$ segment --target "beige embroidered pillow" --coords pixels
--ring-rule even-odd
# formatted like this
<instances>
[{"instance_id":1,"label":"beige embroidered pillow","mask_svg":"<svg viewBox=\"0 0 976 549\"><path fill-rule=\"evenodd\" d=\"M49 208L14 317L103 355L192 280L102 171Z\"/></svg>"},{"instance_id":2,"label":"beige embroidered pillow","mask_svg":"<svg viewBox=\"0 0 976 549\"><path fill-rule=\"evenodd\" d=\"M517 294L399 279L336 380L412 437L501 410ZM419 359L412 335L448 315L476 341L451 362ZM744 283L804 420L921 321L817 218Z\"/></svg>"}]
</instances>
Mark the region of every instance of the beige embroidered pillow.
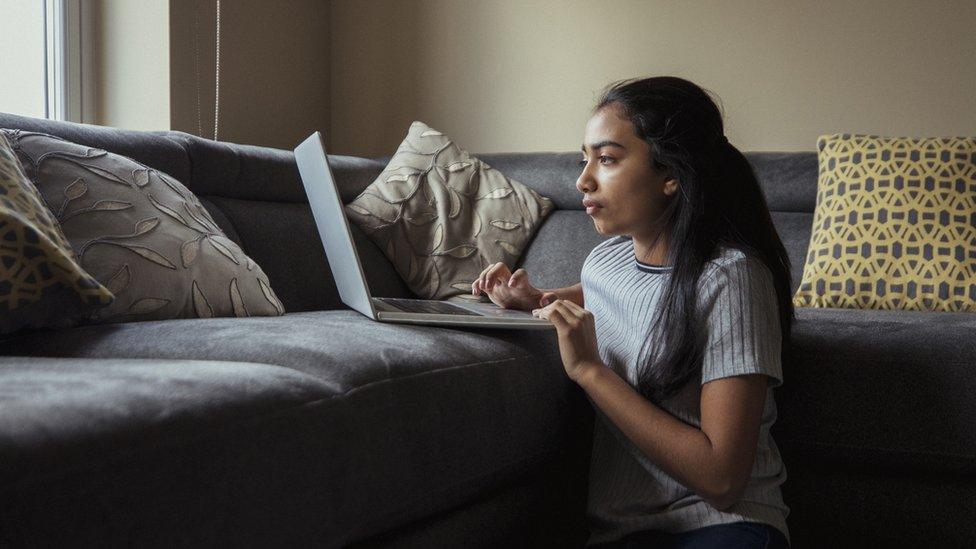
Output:
<instances>
[{"instance_id":1,"label":"beige embroidered pillow","mask_svg":"<svg viewBox=\"0 0 976 549\"><path fill-rule=\"evenodd\" d=\"M488 264L499 262L514 265L543 220L553 209L553 202L524 185L505 176L463 150L448 137L416 120L385 169L370 186L345 207L348 217L364 230L386 255L412 291L422 298L443 299L451 296L470 297L471 284Z\"/></svg>"},{"instance_id":2,"label":"beige embroidered pillow","mask_svg":"<svg viewBox=\"0 0 976 549\"><path fill-rule=\"evenodd\" d=\"M228 239L196 197L186 187L168 175L125 157L80 145L47 135L20 131L6 131L11 145L77 254L80 264L117 297L114 303L98 311L91 321L101 323L198 317L282 315L284 311L264 272L232 240Z\"/></svg>"},{"instance_id":3,"label":"beige embroidered pillow","mask_svg":"<svg viewBox=\"0 0 976 549\"><path fill-rule=\"evenodd\" d=\"M114 296L79 266L72 250L56 221L44 204L37 191L23 173L6 139L0 133L0 312L0 333L7 334L26 328L60 328L73 326L96 310L112 302Z\"/></svg>"}]
</instances>

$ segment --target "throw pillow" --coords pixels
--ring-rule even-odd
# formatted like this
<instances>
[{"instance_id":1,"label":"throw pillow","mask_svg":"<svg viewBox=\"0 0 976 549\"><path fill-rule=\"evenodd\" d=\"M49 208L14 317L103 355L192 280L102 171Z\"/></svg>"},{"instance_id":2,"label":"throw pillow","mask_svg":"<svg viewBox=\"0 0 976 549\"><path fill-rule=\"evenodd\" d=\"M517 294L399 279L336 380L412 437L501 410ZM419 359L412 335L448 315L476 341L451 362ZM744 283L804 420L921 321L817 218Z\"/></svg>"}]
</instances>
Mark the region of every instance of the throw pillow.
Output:
<instances>
[{"instance_id":1,"label":"throw pillow","mask_svg":"<svg viewBox=\"0 0 976 549\"><path fill-rule=\"evenodd\" d=\"M553 202L522 184L507 177L471 155L446 136L416 120L383 172L355 199L345 207L348 217L364 230L386 255L412 291L422 298L443 299L453 296L471 298L471 284L485 267L496 262L514 265L543 220L553 209Z\"/></svg>"},{"instance_id":2,"label":"throw pillow","mask_svg":"<svg viewBox=\"0 0 976 549\"><path fill-rule=\"evenodd\" d=\"M99 308L110 304L115 296L86 272L76 261L72 250L57 222L44 204L37 191L24 174L6 139L0 134L0 309L4 313L0 317L0 333L9 334L24 328L60 328L73 326Z\"/></svg>"},{"instance_id":3,"label":"throw pillow","mask_svg":"<svg viewBox=\"0 0 976 549\"><path fill-rule=\"evenodd\" d=\"M193 193L170 176L125 157L38 133L5 130L29 177L33 180L78 256L80 264L117 297L114 303L98 311L91 322L101 323L197 317L281 315L285 312L262 269L223 233Z\"/></svg>"},{"instance_id":4,"label":"throw pillow","mask_svg":"<svg viewBox=\"0 0 976 549\"><path fill-rule=\"evenodd\" d=\"M861 135L840 134L818 137L819 171L818 191L811 238L802 282L793 300L796 306L814 307L955 311L976 311L976 138L896 138Z\"/></svg>"}]
</instances>

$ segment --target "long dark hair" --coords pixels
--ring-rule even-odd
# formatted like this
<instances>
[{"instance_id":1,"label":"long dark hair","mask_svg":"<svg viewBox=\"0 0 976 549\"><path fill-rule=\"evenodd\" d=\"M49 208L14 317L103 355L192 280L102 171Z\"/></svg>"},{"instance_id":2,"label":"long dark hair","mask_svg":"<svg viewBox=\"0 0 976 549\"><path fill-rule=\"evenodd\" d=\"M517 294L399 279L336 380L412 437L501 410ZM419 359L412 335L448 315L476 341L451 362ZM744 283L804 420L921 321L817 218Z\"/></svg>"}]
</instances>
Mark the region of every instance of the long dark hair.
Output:
<instances>
[{"instance_id":1,"label":"long dark hair","mask_svg":"<svg viewBox=\"0 0 976 549\"><path fill-rule=\"evenodd\" d=\"M673 267L657 317L659 339L644 344L654 344L658 351L637 368L638 391L651 401L658 402L672 396L692 379L700 379L707 335L704 318L696 309L698 282L707 262L714 257L720 246L734 248L761 261L771 271L777 297L784 356L788 345L794 314L790 284L790 261L772 221L764 195L752 167L742 153L726 139L721 112L709 94L694 83L677 77L662 76L640 79L628 79L613 84L605 90L593 112L612 106L632 122L637 136L649 144L651 160L656 169L665 171L678 182L678 190L657 222L668 239L668 263Z\"/></svg>"}]
</instances>

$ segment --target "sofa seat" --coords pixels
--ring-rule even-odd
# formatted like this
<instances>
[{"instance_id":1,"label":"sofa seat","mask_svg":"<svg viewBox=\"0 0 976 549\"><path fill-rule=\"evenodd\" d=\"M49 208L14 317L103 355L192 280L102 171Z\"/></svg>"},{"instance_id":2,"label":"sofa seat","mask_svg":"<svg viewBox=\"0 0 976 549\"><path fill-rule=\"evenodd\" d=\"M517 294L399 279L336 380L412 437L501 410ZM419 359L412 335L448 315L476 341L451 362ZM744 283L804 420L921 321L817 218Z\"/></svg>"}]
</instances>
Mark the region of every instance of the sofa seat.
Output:
<instances>
[{"instance_id":1,"label":"sofa seat","mask_svg":"<svg viewBox=\"0 0 976 549\"><path fill-rule=\"evenodd\" d=\"M976 431L971 420L976 414L976 370L972 359L976 354L976 314L798 308L791 356L784 364L785 383L776 393L779 416L772 432L788 469L782 495L791 511L787 519L796 547L821 547L836 543L840 524L850 545L908 547L968 547L976 536L976 497Z\"/></svg>"},{"instance_id":2,"label":"sofa seat","mask_svg":"<svg viewBox=\"0 0 976 549\"><path fill-rule=\"evenodd\" d=\"M290 369L262 364L188 360L122 359L91 360L87 359L2 356L0 360L0 401L4 412L0 417L0 486L28 482L96 461L113 460L153 445L189 439L211 432L218 432L230 425L336 395L324 382Z\"/></svg>"},{"instance_id":3,"label":"sofa seat","mask_svg":"<svg viewBox=\"0 0 976 549\"><path fill-rule=\"evenodd\" d=\"M565 398L571 386L561 369L554 332L452 329L372 322L354 311L339 310L288 314L281 317L227 318L113 324L27 334L4 341L7 354L99 358L168 358L265 363L288 367L311 375L338 393L354 392L377 383L390 386L390 399L404 398L412 376L451 376L450 371L476 369L484 374L457 382L470 387L470 399L455 406L453 391L442 394L437 387L417 386L427 393L408 397L430 401L419 410L427 421L437 423L441 412L477 414L481 405L499 408L501 430L529 406L552 410L553 398ZM791 355L784 365L785 383L776 395L781 414L774 429L784 433L783 437L828 455L832 448L848 462L853 452L877 466L976 471L976 434L967 418L976 417L976 374L969 365L976 354L976 316L969 314L798 308ZM517 430L507 435L517 444L530 444Z\"/></svg>"},{"instance_id":4,"label":"sofa seat","mask_svg":"<svg viewBox=\"0 0 976 549\"><path fill-rule=\"evenodd\" d=\"M776 396L780 414L773 432L778 444L788 446L797 460L818 460L870 469L876 473L955 474L976 474L976 430L971 419L976 416L976 371L972 367L976 349L976 314L799 308L793 332L792 356L784 365L785 382Z\"/></svg>"},{"instance_id":5,"label":"sofa seat","mask_svg":"<svg viewBox=\"0 0 976 549\"><path fill-rule=\"evenodd\" d=\"M3 340L6 355L74 357L59 361L5 357L24 368L51 369L50 387L37 380L47 402L64 401L51 412L41 413L45 401L24 405L24 417L50 417L49 428L70 431L45 437L44 425L16 427L16 416L5 415L2 440L48 439L52 473L35 482L86 483L84 489L18 488L24 479L4 477L17 494L46 499L29 505L49 504L60 493L97 495L106 506L92 509L94 524L114 519L135 528L146 511L159 512L163 502L208 516L188 539L206 538L206 529L227 532L220 520L241 521L233 527L252 544L266 532L292 531L292 542L343 545L470 502L486 493L540 473L586 447L590 434L579 426L589 407L582 392L564 375L553 333L505 330L468 330L376 323L350 310L293 313L278 317L151 321L28 333ZM185 402L179 440L167 442L163 438L178 436L150 427L181 405ZM111 455L133 489L118 484L115 469L87 459L92 448ZM135 437L159 452L127 455L113 439ZM276 493L285 501L307 503L301 508L270 509ZM569 494L579 492L578 483L559 476ZM170 452L178 464L159 459ZM236 424L222 428L219 417ZM216 514L229 504L235 511ZM91 537L105 542L104 531ZM136 517L116 515L131 511Z\"/></svg>"},{"instance_id":6,"label":"sofa seat","mask_svg":"<svg viewBox=\"0 0 976 549\"><path fill-rule=\"evenodd\" d=\"M559 367L556 332L530 330L460 329L374 322L351 309L292 313L275 317L187 319L91 325L64 330L35 331L1 339L5 354L98 358L156 358L241 361L285 366L318 378L340 392L347 392L378 381L422 374L451 365L467 365L527 358L537 360L543 355L553 359L552 365Z\"/></svg>"}]
</instances>

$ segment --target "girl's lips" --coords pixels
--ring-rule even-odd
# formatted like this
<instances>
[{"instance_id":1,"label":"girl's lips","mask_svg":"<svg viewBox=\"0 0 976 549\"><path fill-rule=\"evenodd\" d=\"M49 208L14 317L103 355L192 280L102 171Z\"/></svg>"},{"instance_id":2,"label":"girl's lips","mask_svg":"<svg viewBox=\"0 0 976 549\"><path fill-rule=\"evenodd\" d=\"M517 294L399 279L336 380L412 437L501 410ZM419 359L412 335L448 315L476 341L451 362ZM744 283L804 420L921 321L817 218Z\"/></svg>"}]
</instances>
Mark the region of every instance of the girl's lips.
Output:
<instances>
[{"instance_id":1,"label":"girl's lips","mask_svg":"<svg viewBox=\"0 0 976 549\"><path fill-rule=\"evenodd\" d=\"M601 208L602 206L598 203L589 199L583 199L582 203L586 210L586 213L591 215Z\"/></svg>"}]
</instances>

